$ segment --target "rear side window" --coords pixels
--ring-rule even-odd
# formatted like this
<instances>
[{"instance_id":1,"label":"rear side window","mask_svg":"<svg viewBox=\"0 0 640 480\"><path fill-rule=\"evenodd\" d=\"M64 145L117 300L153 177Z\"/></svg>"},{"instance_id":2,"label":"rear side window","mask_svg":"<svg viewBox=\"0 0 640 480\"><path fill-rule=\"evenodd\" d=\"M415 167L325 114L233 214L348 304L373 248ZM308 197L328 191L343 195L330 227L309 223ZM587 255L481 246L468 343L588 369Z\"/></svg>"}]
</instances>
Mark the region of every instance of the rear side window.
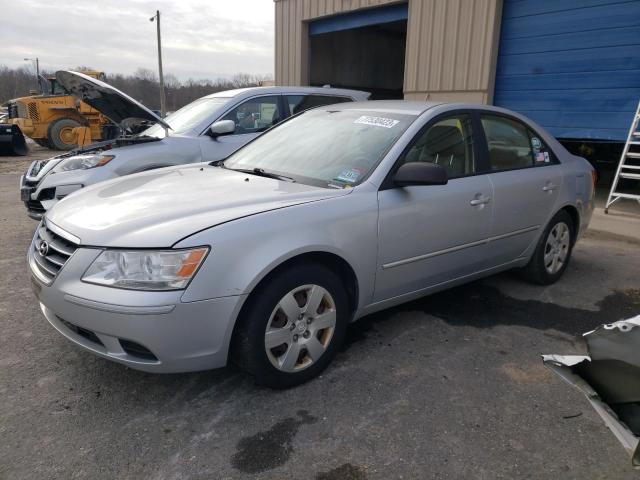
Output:
<instances>
[{"instance_id":1,"label":"rear side window","mask_svg":"<svg viewBox=\"0 0 640 480\"><path fill-rule=\"evenodd\" d=\"M323 95L286 95L289 106L289 109L292 115L294 115L305 110L321 106L352 101L350 97Z\"/></svg>"},{"instance_id":2,"label":"rear side window","mask_svg":"<svg viewBox=\"0 0 640 480\"><path fill-rule=\"evenodd\" d=\"M482 115L481 120L488 146L491 171L499 171L539 166L557 163L557 159L551 150L537 134L520 122L506 117L490 115Z\"/></svg>"}]
</instances>

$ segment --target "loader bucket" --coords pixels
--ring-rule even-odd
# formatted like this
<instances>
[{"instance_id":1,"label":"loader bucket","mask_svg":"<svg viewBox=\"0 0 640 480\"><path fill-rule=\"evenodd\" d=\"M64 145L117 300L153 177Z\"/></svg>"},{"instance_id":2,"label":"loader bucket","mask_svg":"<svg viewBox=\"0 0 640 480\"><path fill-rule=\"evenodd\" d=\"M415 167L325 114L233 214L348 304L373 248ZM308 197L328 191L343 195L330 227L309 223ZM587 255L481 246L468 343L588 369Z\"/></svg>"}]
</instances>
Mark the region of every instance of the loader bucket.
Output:
<instances>
[{"instance_id":1,"label":"loader bucket","mask_svg":"<svg viewBox=\"0 0 640 480\"><path fill-rule=\"evenodd\" d=\"M20 129L17 125L7 124L0 124L0 155L5 156L24 156L28 155L28 150L25 139Z\"/></svg>"}]
</instances>

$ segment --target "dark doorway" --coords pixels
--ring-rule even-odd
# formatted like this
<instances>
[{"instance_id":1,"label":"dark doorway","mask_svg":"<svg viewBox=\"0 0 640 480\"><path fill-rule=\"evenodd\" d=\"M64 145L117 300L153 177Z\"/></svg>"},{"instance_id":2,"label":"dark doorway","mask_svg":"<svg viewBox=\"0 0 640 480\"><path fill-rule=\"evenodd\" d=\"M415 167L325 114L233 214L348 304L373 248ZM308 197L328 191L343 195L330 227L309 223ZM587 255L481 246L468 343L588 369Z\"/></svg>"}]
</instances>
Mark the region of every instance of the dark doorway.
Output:
<instances>
[{"instance_id":1,"label":"dark doorway","mask_svg":"<svg viewBox=\"0 0 640 480\"><path fill-rule=\"evenodd\" d=\"M407 24L406 20L396 21L313 35L309 39L310 85L315 86L329 85L338 88L348 88L368 91L372 93L371 99L403 99L404 70Z\"/></svg>"}]
</instances>

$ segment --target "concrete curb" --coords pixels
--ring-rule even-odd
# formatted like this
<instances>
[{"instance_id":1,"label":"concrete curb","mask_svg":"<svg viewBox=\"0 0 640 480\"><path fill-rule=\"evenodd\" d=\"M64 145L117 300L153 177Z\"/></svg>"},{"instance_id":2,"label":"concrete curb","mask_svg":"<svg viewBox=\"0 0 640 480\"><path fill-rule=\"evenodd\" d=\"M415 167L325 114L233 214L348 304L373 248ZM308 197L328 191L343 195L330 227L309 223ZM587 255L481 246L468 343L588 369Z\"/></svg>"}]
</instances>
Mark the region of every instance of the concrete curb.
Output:
<instances>
[{"instance_id":1,"label":"concrete curb","mask_svg":"<svg viewBox=\"0 0 640 480\"><path fill-rule=\"evenodd\" d=\"M616 240L620 240L640 244L640 208L637 215L627 212L620 212L610 209L607 215L602 208L595 208L586 236L594 236L607 237Z\"/></svg>"}]
</instances>

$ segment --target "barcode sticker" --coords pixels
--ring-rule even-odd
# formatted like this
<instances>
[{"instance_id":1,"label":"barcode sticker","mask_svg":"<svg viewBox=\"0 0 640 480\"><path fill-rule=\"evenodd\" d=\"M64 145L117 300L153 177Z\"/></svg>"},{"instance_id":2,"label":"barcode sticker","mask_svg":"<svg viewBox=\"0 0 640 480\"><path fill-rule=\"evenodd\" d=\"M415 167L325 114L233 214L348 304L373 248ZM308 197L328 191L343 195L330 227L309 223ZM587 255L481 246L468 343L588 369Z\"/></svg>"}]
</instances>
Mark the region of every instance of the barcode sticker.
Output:
<instances>
[{"instance_id":1,"label":"barcode sticker","mask_svg":"<svg viewBox=\"0 0 640 480\"><path fill-rule=\"evenodd\" d=\"M383 117L367 116L362 116L357 119L353 122L359 124L363 124L382 127L387 128L391 128L398 124L399 120L392 119Z\"/></svg>"}]
</instances>

